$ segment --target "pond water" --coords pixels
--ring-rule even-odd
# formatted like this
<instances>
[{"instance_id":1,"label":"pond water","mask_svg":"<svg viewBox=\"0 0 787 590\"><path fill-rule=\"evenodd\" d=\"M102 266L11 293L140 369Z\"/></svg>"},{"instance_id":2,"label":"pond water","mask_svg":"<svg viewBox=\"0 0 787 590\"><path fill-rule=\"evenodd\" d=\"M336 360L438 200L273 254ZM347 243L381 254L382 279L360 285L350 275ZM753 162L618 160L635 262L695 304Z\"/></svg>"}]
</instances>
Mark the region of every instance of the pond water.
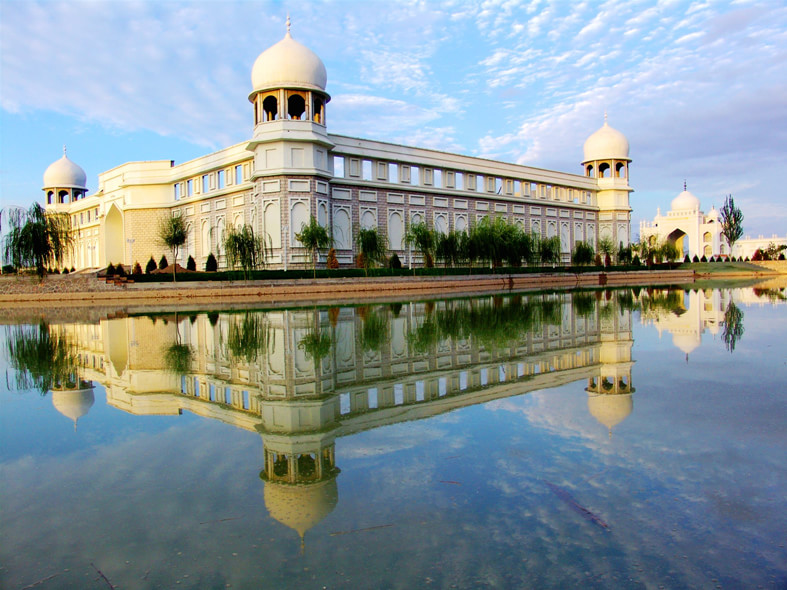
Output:
<instances>
[{"instance_id":1,"label":"pond water","mask_svg":"<svg viewBox=\"0 0 787 590\"><path fill-rule=\"evenodd\" d=\"M174 312L0 327L0 361L4 376L0 401L0 586L10 588L391 588L608 588L784 588L787 584L787 351L785 289L655 289L490 296L474 299L268 311Z\"/></svg>"}]
</instances>

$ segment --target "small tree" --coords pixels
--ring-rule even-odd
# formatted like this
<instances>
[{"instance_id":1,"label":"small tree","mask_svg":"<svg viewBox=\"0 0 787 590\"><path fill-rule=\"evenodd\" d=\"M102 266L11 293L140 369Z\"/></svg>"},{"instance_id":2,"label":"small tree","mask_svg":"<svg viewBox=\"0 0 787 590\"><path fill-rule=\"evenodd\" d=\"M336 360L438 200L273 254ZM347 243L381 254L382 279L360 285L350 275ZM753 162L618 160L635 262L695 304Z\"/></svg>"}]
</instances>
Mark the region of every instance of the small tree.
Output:
<instances>
[{"instance_id":1,"label":"small tree","mask_svg":"<svg viewBox=\"0 0 787 590\"><path fill-rule=\"evenodd\" d=\"M598 245L598 252L603 255L604 259L605 266L610 266L611 262L611 257L614 252L614 244L611 238L607 237L604 237L599 240Z\"/></svg>"},{"instance_id":2,"label":"small tree","mask_svg":"<svg viewBox=\"0 0 787 590\"><path fill-rule=\"evenodd\" d=\"M367 229L361 228L356 241L359 249L359 260L365 271L365 273L368 277L368 269L374 265L384 260L386 249L382 238L376 228L371 228Z\"/></svg>"},{"instance_id":3,"label":"small tree","mask_svg":"<svg viewBox=\"0 0 787 590\"><path fill-rule=\"evenodd\" d=\"M592 264L594 255L593 247L585 242L581 241L576 243L572 256L572 264L580 266Z\"/></svg>"},{"instance_id":4,"label":"small tree","mask_svg":"<svg viewBox=\"0 0 787 590\"><path fill-rule=\"evenodd\" d=\"M414 247L421 253L424 258L424 266L430 268L434 266L435 232L429 229L426 223L420 222L411 225L405 235L405 245Z\"/></svg>"},{"instance_id":5,"label":"small tree","mask_svg":"<svg viewBox=\"0 0 787 590\"><path fill-rule=\"evenodd\" d=\"M185 221L182 216L178 215L177 216L167 215L162 217L159 223L158 234L159 240L161 244L167 246L172 251L174 263L173 266L173 281L176 281L176 272L178 253L179 249L186 242L187 236L187 231Z\"/></svg>"},{"instance_id":6,"label":"small tree","mask_svg":"<svg viewBox=\"0 0 787 590\"><path fill-rule=\"evenodd\" d=\"M388 262L389 268L394 269L401 269L402 267L401 261L396 253L393 253Z\"/></svg>"},{"instance_id":7,"label":"small tree","mask_svg":"<svg viewBox=\"0 0 787 590\"><path fill-rule=\"evenodd\" d=\"M667 240L659 247L660 253L664 260L668 262L672 262L679 258L680 253L675 243L671 241Z\"/></svg>"},{"instance_id":8,"label":"small tree","mask_svg":"<svg viewBox=\"0 0 787 590\"><path fill-rule=\"evenodd\" d=\"M308 224L302 224L300 233L295 234L296 239L308 250L312 261L313 275L316 278L316 268L317 258L320 250L327 248L331 245L332 240L327 229L319 224L315 217L311 216Z\"/></svg>"},{"instance_id":9,"label":"small tree","mask_svg":"<svg viewBox=\"0 0 787 590\"><path fill-rule=\"evenodd\" d=\"M719 213L719 220L721 227L721 233L727 242L730 252L732 252L733 244L743 236L743 215L741 211L735 204L732 195L728 195Z\"/></svg>"},{"instance_id":10,"label":"small tree","mask_svg":"<svg viewBox=\"0 0 787 590\"><path fill-rule=\"evenodd\" d=\"M244 279L248 280L251 271L265 265L265 259L268 254L268 250L262 239L255 234L252 227L245 224L239 228L232 226L228 227L224 242L228 265L234 268L239 266L243 271Z\"/></svg>"},{"instance_id":11,"label":"small tree","mask_svg":"<svg viewBox=\"0 0 787 590\"><path fill-rule=\"evenodd\" d=\"M9 222L10 229L4 240L4 256L15 268L35 267L39 278L44 278L47 267L53 265L60 266L73 245L73 234L71 233L70 216L60 213L47 213L40 204L35 203L26 211L19 209L11 210Z\"/></svg>"},{"instance_id":12,"label":"small tree","mask_svg":"<svg viewBox=\"0 0 787 590\"><path fill-rule=\"evenodd\" d=\"M559 263L561 258L560 247L560 239L557 235L552 237L541 240L540 245L540 255L541 263L546 265L550 264L555 265Z\"/></svg>"},{"instance_id":13,"label":"small tree","mask_svg":"<svg viewBox=\"0 0 787 590\"><path fill-rule=\"evenodd\" d=\"M157 269L157 265L152 255L151 256L149 260L146 265L145 272L146 274L150 274L155 270Z\"/></svg>"},{"instance_id":14,"label":"small tree","mask_svg":"<svg viewBox=\"0 0 787 590\"><path fill-rule=\"evenodd\" d=\"M186 265L187 270L192 271L196 271L196 263L194 259L190 254L187 260L187 267Z\"/></svg>"},{"instance_id":15,"label":"small tree","mask_svg":"<svg viewBox=\"0 0 787 590\"><path fill-rule=\"evenodd\" d=\"M205 266L205 272L216 272L218 267L217 261L212 251L208 256Z\"/></svg>"},{"instance_id":16,"label":"small tree","mask_svg":"<svg viewBox=\"0 0 787 590\"><path fill-rule=\"evenodd\" d=\"M159 270L163 270L167 268L169 264L167 259L165 255L162 255L162 256L159 261L158 266Z\"/></svg>"},{"instance_id":17,"label":"small tree","mask_svg":"<svg viewBox=\"0 0 787 590\"><path fill-rule=\"evenodd\" d=\"M334 270L339 268L339 263L337 258L336 253L334 248L330 248L327 257L326 265L328 269Z\"/></svg>"},{"instance_id":18,"label":"small tree","mask_svg":"<svg viewBox=\"0 0 787 590\"><path fill-rule=\"evenodd\" d=\"M135 275L141 275L142 273L141 264L140 266L139 262L135 262L132 269L132 274Z\"/></svg>"}]
</instances>

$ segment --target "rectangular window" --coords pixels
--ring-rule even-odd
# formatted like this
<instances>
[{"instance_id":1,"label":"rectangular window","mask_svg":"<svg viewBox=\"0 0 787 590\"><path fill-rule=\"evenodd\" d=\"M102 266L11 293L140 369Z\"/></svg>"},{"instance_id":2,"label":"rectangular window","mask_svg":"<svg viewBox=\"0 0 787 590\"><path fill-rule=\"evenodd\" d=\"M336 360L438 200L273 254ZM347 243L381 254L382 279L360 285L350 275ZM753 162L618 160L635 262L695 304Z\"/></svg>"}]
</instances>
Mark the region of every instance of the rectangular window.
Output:
<instances>
[{"instance_id":1,"label":"rectangular window","mask_svg":"<svg viewBox=\"0 0 787 590\"><path fill-rule=\"evenodd\" d=\"M231 405L232 401L231 388L229 387L225 387L224 395L225 401L226 404Z\"/></svg>"},{"instance_id":2,"label":"rectangular window","mask_svg":"<svg viewBox=\"0 0 787 590\"><path fill-rule=\"evenodd\" d=\"M464 177L463 173L459 172L457 172L455 176L455 185L456 189L460 190L464 189Z\"/></svg>"},{"instance_id":3,"label":"rectangular window","mask_svg":"<svg viewBox=\"0 0 787 590\"><path fill-rule=\"evenodd\" d=\"M191 179L187 181L187 196L189 196L189 197L193 195L193 179L192 181Z\"/></svg>"},{"instance_id":4,"label":"rectangular window","mask_svg":"<svg viewBox=\"0 0 787 590\"><path fill-rule=\"evenodd\" d=\"M420 183L420 172L418 167L416 166L412 166L411 169L411 183L415 185L419 185Z\"/></svg>"},{"instance_id":5,"label":"rectangular window","mask_svg":"<svg viewBox=\"0 0 787 590\"><path fill-rule=\"evenodd\" d=\"M247 390L243 390L242 393L242 408L246 410L250 409L250 398L249 391Z\"/></svg>"},{"instance_id":6,"label":"rectangular window","mask_svg":"<svg viewBox=\"0 0 787 590\"><path fill-rule=\"evenodd\" d=\"M345 175L345 170L344 157L338 156L334 156L333 160L334 164L334 177L343 178Z\"/></svg>"},{"instance_id":7,"label":"rectangular window","mask_svg":"<svg viewBox=\"0 0 787 590\"><path fill-rule=\"evenodd\" d=\"M87 214L87 221L89 224L90 220L90 212L88 209Z\"/></svg>"},{"instance_id":8,"label":"rectangular window","mask_svg":"<svg viewBox=\"0 0 787 590\"><path fill-rule=\"evenodd\" d=\"M442 175L442 170L434 170L433 175L433 186L437 188L442 188L443 184Z\"/></svg>"},{"instance_id":9,"label":"rectangular window","mask_svg":"<svg viewBox=\"0 0 787 590\"><path fill-rule=\"evenodd\" d=\"M217 173L217 181L218 189L222 189L225 188L225 171L220 169Z\"/></svg>"},{"instance_id":10,"label":"rectangular window","mask_svg":"<svg viewBox=\"0 0 787 590\"><path fill-rule=\"evenodd\" d=\"M95 219L98 219L99 215L99 207L95 208L94 215Z\"/></svg>"},{"instance_id":11,"label":"rectangular window","mask_svg":"<svg viewBox=\"0 0 787 590\"><path fill-rule=\"evenodd\" d=\"M243 180L242 175L242 165L236 165L235 168L235 184L241 184Z\"/></svg>"},{"instance_id":12,"label":"rectangular window","mask_svg":"<svg viewBox=\"0 0 787 590\"><path fill-rule=\"evenodd\" d=\"M180 183L176 183L173 188L174 190L174 197L175 201L180 200Z\"/></svg>"},{"instance_id":13,"label":"rectangular window","mask_svg":"<svg viewBox=\"0 0 787 590\"><path fill-rule=\"evenodd\" d=\"M80 223L84 223L84 213L80 213Z\"/></svg>"},{"instance_id":14,"label":"rectangular window","mask_svg":"<svg viewBox=\"0 0 787 590\"><path fill-rule=\"evenodd\" d=\"M363 160L362 167L362 180L372 180L372 162L368 160Z\"/></svg>"},{"instance_id":15,"label":"rectangular window","mask_svg":"<svg viewBox=\"0 0 787 590\"><path fill-rule=\"evenodd\" d=\"M202 178L202 192L206 194L209 190L209 176L207 175L203 175Z\"/></svg>"},{"instance_id":16,"label":"rectangular window","mask_svg":"<svg viewBox=\"0 0 787 590\"><path fill-rule=\"evenodd\" d=\"M376 388L371 388L367 390L368 401L368 405L369 409L376 409L378 406L378 397Z\"/></svg>"},{"instance_id":17,"label":"rectangular window","mask_svg":"<svg viewBox=\"0 0 787 590\"><path fill-rule=\"evenodd\" d=\"M389 176L388 181L394 183L399 182L399 168L398 164L394 163L389 163Z\"/></svg>"}]
</instances>

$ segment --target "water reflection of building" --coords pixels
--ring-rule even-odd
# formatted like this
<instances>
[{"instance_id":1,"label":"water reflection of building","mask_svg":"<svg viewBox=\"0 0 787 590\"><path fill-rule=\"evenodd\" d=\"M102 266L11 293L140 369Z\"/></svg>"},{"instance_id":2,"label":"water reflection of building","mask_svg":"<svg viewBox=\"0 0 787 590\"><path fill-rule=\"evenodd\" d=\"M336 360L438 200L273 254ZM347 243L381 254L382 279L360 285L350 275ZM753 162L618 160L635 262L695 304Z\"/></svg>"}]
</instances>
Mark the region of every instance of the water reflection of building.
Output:
<instances>
[{"instance_id":1,"label":"water reflection of building","mask_svg":"<svg viewBox=\"0 0 787 590\"><path fill-rule=\"evenodd\" d=\"M732 300L731 291L715 289L691 290L672 289L654 291L643 299L649 300L652 304L644 305L641 317L642 323L651 324L658 330L659 336L666 332L672 335L673 344L688 356L702 344L702 333L708 332L715 336L719 333L723 323L725 311Z\"/></svg>"},{"instance_id":2,"label":"water reflection of building","mask_svg":"<svg viewBox=\"0 0 787 590\"><path fill-rule=\"evenodd\" d=\"M95 401L93 387L92 383L80 380L71 387L61 387L53 388L51 392L51 397L53 405L61 414L73 420L75 431L77 428L77 423L79 419L87 414L92 407Z\"/></svg>"},{"instance_id":3,"label":"water reflection of building","mask_svg":"<svg viewBox=\"0 0 787 590\"><path fill-rule=\"evenodd\" d=\"M337 501L335 439L385 425L437 415L465 406L587 380L590 412L609 429L626 416L608 409L620 401L604 402L605 396L631 402L631 311L618 309L615 300L598 302L592 294L581 310L571 295L540 295L531 297L487 298L465 301L312 310L128 317L69 327L79 346L86 377L104 384L110 405L135 414L176 414L187 411L262 434L264 463L259 477L265 481L265 502L271 515L302 535L332 510ZM175 374L170 363L173 351L187 351L184 375Z\"/></svg>"}]
</instances>

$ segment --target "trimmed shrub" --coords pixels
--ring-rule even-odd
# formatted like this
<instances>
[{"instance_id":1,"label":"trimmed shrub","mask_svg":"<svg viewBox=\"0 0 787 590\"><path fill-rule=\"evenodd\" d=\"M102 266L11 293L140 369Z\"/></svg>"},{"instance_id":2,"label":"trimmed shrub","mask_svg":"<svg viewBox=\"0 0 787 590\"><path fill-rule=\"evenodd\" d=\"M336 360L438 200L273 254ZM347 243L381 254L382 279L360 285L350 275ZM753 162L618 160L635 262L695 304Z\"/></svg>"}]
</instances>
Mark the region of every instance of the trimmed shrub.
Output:
<instances>
[{"instance_id":1,"label":"trimmed shrub","mask_svg":"<svg viewBox=\"0 0 787 590\"><path fill-rule=\"evenodd\" d=\"M707 259L705 255L704 255L700 258L700 262L704 262L703 263L707 262Z\"/></svg>"},{"instance_id":2,"label":"trimmed shrub","mask_svg":"<svg viewBox=\"0 0 787 590\"><path fill-rule=\"evenodd\" d=\"M162 255L162 256L158 264L158 270L162 270L166 269L169 265L167 259L165 255Z\"/></svg>"},{"instance_id":3,"label":"trimmed shrub","mask_svg":"<svg viewBox=\"0 0 787 590\"><path fill-rule=\"evenodd\" d=\"M396 253L393 253L388 262L388 264L389 268L394 269L401 269L402 267L401 261Z\"/></svg>"},{"instance_id":4,"label":"trimmed shrub","mask_svg":"<svg viewBox=\"0 0 787 590\"><path fill-rule=\"evenodd\" d=\"M63 274L69 274L69 270L67 267L63 269Z\"/></svg>"},{"instance_id":5,"label":"trimmed shrub","mask_svg":"<svg viewBox=\"0 0 787 590\"><path fill-rule=\"evenodd\" d=\"M690 263L691 261L687 253L684 257L684 263Z\"/></svg>"},{"instance_id":6,"label":"trimmed shrub","mask_svg":"<svg viewBox=\"0 0 787 590\"><path fill-rule=\"evenodd\" d=\"M60 274L60 270L57 268L56 268L53 270L53 274Z\"/></svg>"},{"instance_id":7,"label":"trimmed shrub","mask_svg":"<svg viewBox=\"0 0 787 590\"><path fill-rule=\"evenodd\" d=\"M692 261L696 263L701 261L700 260L699 257L695 254L692 260Z\"/></svg>"},{"instance_id":8,"label":"trimmed shrub","mask_svg":"<svg viewBox=\"0 0 787 590\"><path fill-rule=\"evenodd\" d=\"M211 252L206 260L205 269L206 272L216 272L218 268L217 260L212 252Z\"/></svg>"},{"instance_id":9,"label":"trimmed shrub","mask_svg":"<svg viewBox=\"0 0 787 590\"><path fill-rule=\"evenodd\" d=\"M146 266L145 271L146 274L151 274L153 270L157 270L157 266L155 261L152 255L151 256Z\"/></svg>"},{"instance_id":10,"label":"trimmed shrub","mask_svg":"<svg viewBox=\"0 0 787 590\"><path fill-rule=\"evenodd\" d=\"M336 253L334 248L330 248L327 257L326 265L328 269L334 270L339 268L339 263L337 258Z\"/></svg>"},{"instance_id":11,"label":"trimmed shrub","mask_svg":"<svg viewBox=\"0 0 787 590\"><path fill-rule=\"evenodd\" d=\"M122 263L119 263L115 268L115 275L119 277L125 277L127 273L126 272Z\"/></svg>"},{"instance_id":12,"label":"trimmed shrub","mask_svg":"<svg viewBox=\"0 0 787 590\"><path fill-rule=\"evenodd\" d=\"M106 270L106 277L112 277L114 276L116 271L115 268L111 262L110 262Z\"/></svg>"},{"instance_id":13,"label":"trimmed shrub","mask_svg":"<svg viewBox=\"0 0 787 590\"><path fill-rule=\"evenodd\" d=\"M641 261L638 255L639 254L635 254L632 260L632 265L635 266L639 266L641 265Z\"/></svg>"},{"instance_id":14,"label":"trimmed shrub","mask_svg":"<svg viewBox=\"0 0 787 590\"><path fill-rule=\"evenodd\" d=\"M187 261L187 270L192 271L196 271L196 263L192 256L190 254Z\"/></svg>"},{"instance_id":15,"label":"trimmed shrub","mask_svg":"<svg viewBox=\"0 0 787 590\"><path fill-rule=\"evenodd\" d=\"M135 263L132 269L132 274L135 275L141 275L142 273L141 264L140 266L139 262L135 262Z\"/></svg>"},{"instance_id":16,"label":"trimmed shrub","mask_svg":"<svg viewBox=\"0 0 787 590\"><path fill-rule=\"evenodd\" d=\"M70 270L71 273L77 272L75 270L75 268L73 265Z\"/></svg>"}]
</instances>

